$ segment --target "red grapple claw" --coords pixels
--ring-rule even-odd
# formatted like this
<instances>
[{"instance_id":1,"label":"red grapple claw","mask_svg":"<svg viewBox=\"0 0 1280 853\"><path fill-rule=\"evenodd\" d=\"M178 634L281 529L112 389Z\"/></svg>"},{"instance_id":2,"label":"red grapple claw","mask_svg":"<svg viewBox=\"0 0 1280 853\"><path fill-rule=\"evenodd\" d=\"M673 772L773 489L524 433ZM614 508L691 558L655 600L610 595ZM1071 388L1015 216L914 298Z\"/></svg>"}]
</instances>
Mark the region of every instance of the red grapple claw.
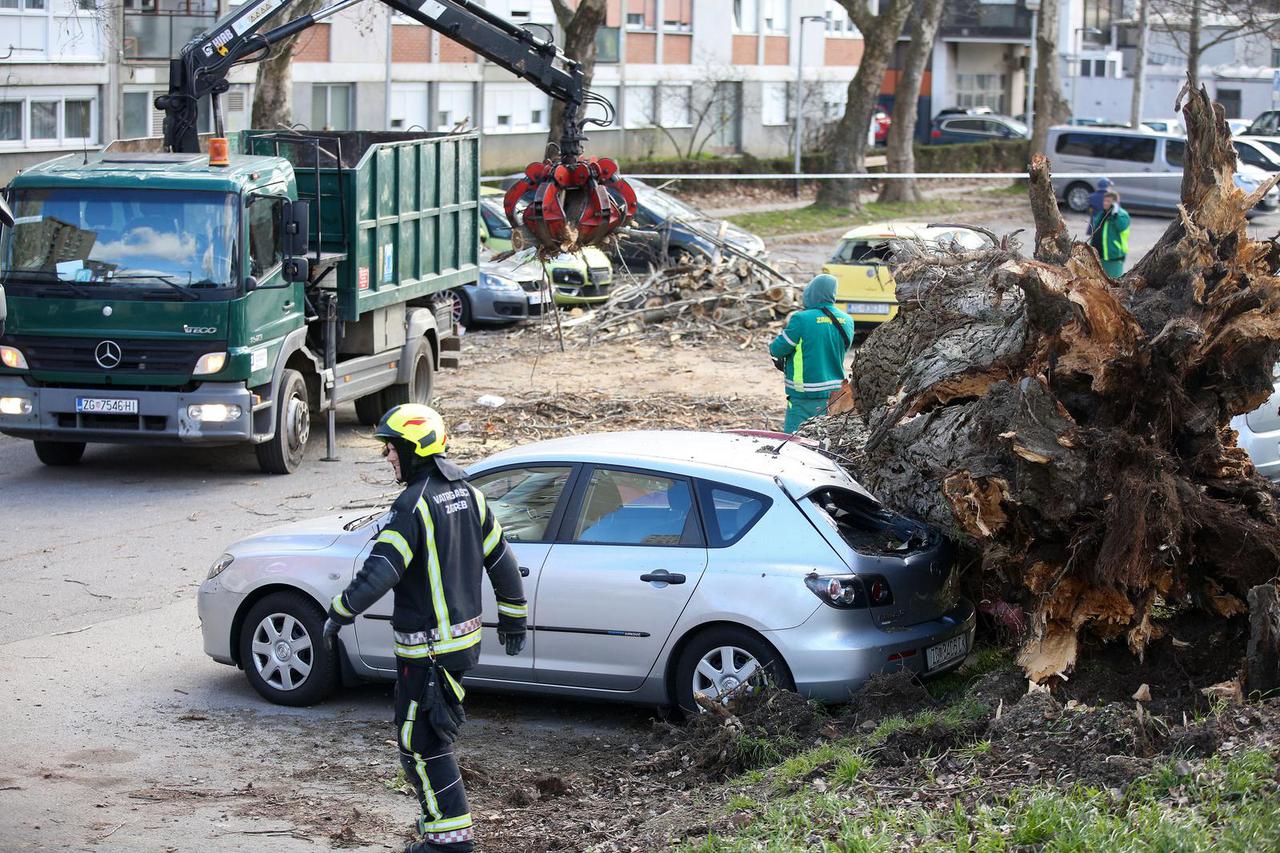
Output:
<instances>
[{"instance_id":1,"label":"red grapple claw","mask_svg":"<svg viewBox=\"0 0 1280 853\"><path fill-rule=\"evenodd\" d=\"M617 162L608 158L584 158L558 165L549 161L530 164L522 177L507 192L504 201L506 215L514 228L522 223L545 250L557 252L599 244L636 214L636 198L633 188L620 176ZM526 198L528 202L521 213L517 208Z\"/></svg>"}]
</instances>

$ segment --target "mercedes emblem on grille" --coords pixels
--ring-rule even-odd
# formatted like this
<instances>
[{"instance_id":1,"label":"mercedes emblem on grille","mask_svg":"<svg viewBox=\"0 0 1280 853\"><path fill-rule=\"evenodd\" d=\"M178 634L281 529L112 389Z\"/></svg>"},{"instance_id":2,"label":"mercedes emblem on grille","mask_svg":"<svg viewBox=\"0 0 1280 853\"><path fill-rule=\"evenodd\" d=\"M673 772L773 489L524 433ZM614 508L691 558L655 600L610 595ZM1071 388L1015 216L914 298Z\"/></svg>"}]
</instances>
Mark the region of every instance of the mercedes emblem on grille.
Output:
<instances>
[{"instance_id":1,"label":"mercedes emblem on grille","mask_svg":"<svg viewBox=\"0 0 1280 853\"><path fill-rule=\"evenodd\" d=\"M104 340L98 344L94 351L95 360L103 369L110 369L114 368L120 364L122 360L122 350L119 344L110 340Z\"/></svg>"}]
</instances>

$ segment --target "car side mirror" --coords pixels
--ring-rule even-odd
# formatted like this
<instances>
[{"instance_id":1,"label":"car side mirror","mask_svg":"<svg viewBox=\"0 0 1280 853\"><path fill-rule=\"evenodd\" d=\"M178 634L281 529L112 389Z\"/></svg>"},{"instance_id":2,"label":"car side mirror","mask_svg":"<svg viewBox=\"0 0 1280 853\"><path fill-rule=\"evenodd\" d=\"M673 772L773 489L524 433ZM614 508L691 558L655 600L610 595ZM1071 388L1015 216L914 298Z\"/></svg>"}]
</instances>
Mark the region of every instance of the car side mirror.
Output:
<instances>
[{"instance_id":1,"label":"car side mirror","mask_svg":"<svg viewBox=\"0 0 1280 853\"><path fill-rule=\"evenodd\" d=\"M307 282L309 275L309 260L305 257L292 257L284 260L282 272L283 277L286 282Z\"/></svg>"},{"instance_id":2,"label":"car side mirror","mask_svg":"<svg viewBox=\"0 0 1280 853\"><path fill-rule=\"evenodd\" d=\"M289 256L304 256L308 253L309 245L309 202L304 200L290 202L286 207L284 227L284 246L285 254Z\"/></svg>"}]
</instances>

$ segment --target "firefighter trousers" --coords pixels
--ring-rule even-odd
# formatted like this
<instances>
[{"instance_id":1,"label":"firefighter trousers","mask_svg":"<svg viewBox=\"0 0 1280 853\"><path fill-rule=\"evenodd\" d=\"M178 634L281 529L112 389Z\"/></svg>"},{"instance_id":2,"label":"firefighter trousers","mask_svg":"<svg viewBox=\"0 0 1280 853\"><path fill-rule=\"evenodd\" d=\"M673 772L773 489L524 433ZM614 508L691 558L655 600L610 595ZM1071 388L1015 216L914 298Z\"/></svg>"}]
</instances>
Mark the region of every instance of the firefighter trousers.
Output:
<instances>
[{"instance_id":1,"label":"firefighter trousers","mask_svg":"<svg viewBox=\"0 0 1280 853\"><path fill-rule=\"evenodd\" d=\"M407 779L416 791L420 807L420 815L417 824L422 840L408 849L414 851L447 851L451 853L470 853L474 848L472 825L462 779L451 741L444 739L431 723L426 699L433 671L446 672L428 665L416 665L400 660L398 664L395 709L400 761ZM461 680L462 672L450 673L456 686ZM446 686L445 692L451 701L455 698ZM461 696L456 698L460 709Z\"/></svg>"}]
</instances>

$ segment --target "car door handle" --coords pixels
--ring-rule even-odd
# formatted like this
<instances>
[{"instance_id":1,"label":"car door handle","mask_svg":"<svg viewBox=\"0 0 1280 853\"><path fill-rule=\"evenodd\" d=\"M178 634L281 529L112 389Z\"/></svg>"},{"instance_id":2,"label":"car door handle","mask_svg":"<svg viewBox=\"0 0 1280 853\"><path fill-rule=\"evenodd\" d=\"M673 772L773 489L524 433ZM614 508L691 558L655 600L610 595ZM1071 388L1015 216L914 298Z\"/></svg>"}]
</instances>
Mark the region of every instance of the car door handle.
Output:
<instances>
[{"instance_id":1,"label":"car door handle","mask_svg":"<svg viewBox=\"0 0 1280 853\"><path fill-rule=\"evenodd\" d=\"M520 565L519 570L521 577L529 577L531 573L531 569Z\"/></svg>"},{"instance_id":2,"label":"car door handle","mask_svg":"<svg viewBox=\"0 0 1280 853\"><path fill-rule=\"evenodd\" d=\"M293 308L294 302L291 300L283 303L282 308L283 311L287 311Z\"/></svg>"},{"instance_id":3,"label":"car door handle","mask_svg":"<svg viewBox=\"0 0 1280 853\"><path fill-rule=\"evenodd\" d=\"M686 582L686 575L677 573L671 573L663 569L659 569L651 573L647 573L640 576L641 582L661 582L671 584L682 584Z\"/></svg>"}]
</instances>

